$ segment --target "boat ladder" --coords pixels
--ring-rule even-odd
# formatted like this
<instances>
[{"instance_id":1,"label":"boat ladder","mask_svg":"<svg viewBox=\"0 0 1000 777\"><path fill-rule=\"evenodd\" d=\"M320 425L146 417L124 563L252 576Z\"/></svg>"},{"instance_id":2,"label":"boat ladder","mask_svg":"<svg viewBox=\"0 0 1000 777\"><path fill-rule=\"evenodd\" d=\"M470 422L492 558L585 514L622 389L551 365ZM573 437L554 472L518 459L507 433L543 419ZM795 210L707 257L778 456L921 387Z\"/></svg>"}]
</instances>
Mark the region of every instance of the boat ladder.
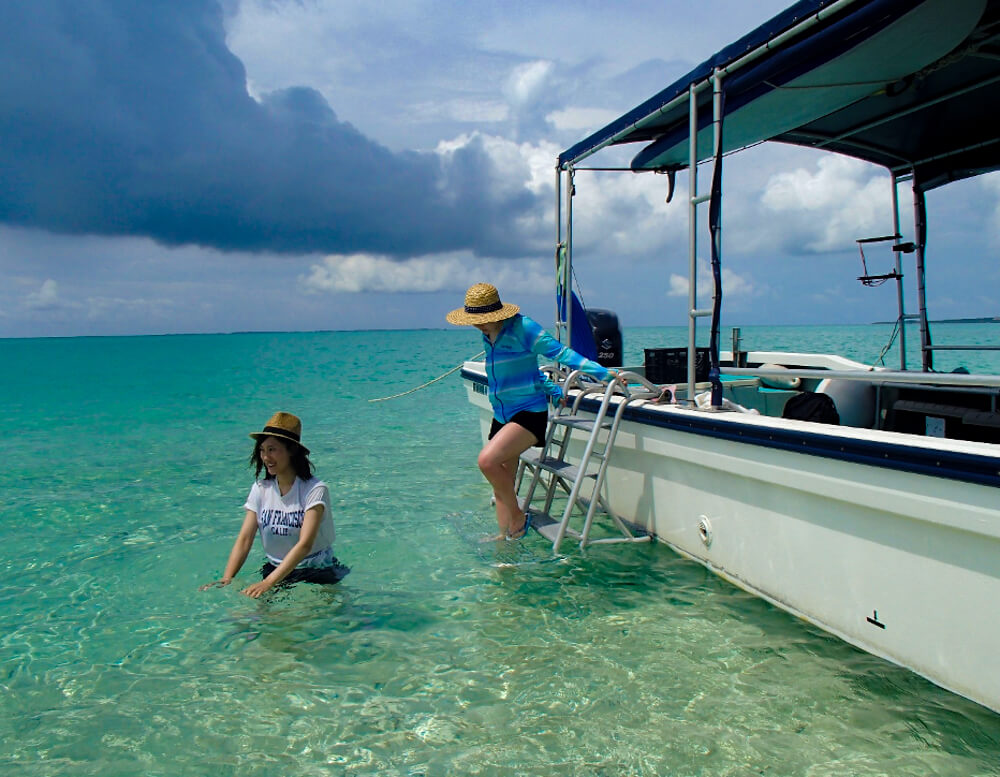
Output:
<instances>
[{"instance_id":1,"label":"boat ladder","mask_svg":"<svg viewBox=\"0 0 1000 777\"><path fill-rule=\"evenodd\" d=\"M650 535L636 536L621 518L613 512L602 490L615 440L626 407L633 400L659 397L659 389L635 373L624 372L608 383L594 382L581 372L573 371L565 380L562 388L565 397L573 387L579 389L568 413L562 403L550 418L545 441L541 448L530 448L521 454L518 484L530 470L531 477L523 503L525 511L531 513L533 527L553 543L553 552L557 554L566 534L578 540L581 549L591 544L650 541ZM597 510L610 517L621 536L589 538ZM584 432L588 435L582 456L577 464L567 462L570 440L574 432ZM586 395L604 395L595 416L584 416L578 411ZM560 520L550 516L557 487L569 495ZM580 532L570 528L570 521L576 511L585 514ZM539 486L545 484L540 508L533 507L532 503ZM638 384L641 388L630 387L630 383Z\"/></svg>"}]
</instances>

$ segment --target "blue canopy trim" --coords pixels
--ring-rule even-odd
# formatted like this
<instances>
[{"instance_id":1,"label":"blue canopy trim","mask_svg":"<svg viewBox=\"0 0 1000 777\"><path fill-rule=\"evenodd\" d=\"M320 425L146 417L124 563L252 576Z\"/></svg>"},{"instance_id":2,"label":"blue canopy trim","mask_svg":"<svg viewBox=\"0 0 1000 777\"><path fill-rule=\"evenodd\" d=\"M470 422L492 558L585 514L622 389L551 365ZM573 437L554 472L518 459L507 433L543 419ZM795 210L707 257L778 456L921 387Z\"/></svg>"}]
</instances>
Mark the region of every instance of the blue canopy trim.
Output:
<instances>
[{"instance_id":1,"label":"blue canopy trim","mask_svg":"<svg viewBox=\"0 0 1000 777\"><path fill-rule=\"evenodd\" d=\"M706 81L717 68L729 68L753 51L761 55L724 78L727 99L724 150L728 151L768 139L842 153L884 166L897 173L914 173L923 191L957 180L1000 168L1000 143L995 107L1000 101L1000 0L811 0L802 0L698 66L684 77L559 156L559 167L572 166L606 145L647 143L631 162L634 170L677 170L688 166L688 89ZM711 91L705 88L699 95L699 160L711 156ZM794 36L789 31L814 16L818 21Z\"/></svg>"}]
</instances>

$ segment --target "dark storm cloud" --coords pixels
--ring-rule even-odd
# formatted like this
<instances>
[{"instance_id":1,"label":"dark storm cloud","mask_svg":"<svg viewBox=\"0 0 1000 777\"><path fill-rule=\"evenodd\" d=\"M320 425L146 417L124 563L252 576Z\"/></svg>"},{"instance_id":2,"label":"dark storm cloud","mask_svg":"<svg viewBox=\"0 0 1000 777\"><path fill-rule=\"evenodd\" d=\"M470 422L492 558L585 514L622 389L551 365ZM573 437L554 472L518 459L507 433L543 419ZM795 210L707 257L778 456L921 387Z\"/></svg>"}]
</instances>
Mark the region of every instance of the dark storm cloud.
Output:
<instances>
[{"instance_id":1,"label":"dark storm cloud","mask_svg":"<svg viewBox=\"0 0 1000 777\"><path fill-rule=\"evenodd\" d=\"M474 141L446 158L430 153L394 153L342 122L318 91L297 87L267 94L258 102L247 94L244 66L226 47L222 8L213 0L34 0L0 4L0 222L68 234L143 235L169 245L192 243L227 250L294 252L375 252L398 255L464 249L495 255L524 253L526 237L514 227L515 218L538 207L535 196L522 187L488 185L496 174L482 145Z\"/></svg>"}]
</instances>

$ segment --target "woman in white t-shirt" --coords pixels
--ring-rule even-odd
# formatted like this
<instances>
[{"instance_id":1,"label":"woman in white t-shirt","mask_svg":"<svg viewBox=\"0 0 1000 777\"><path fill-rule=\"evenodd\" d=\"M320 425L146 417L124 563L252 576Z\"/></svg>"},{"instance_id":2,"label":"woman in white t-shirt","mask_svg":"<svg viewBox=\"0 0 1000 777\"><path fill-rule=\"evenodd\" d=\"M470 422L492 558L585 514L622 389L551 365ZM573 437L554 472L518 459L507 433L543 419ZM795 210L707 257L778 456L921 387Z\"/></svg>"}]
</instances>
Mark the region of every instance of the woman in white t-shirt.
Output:
<instances>
[{"instance_id":1,"label":"woman in white t-shirt","mask_svg":"<svg viewBox=\"0 0 1000 777\"><path fill-rule=\"evenodd\" d=\"M297 416L279 411L267 422L262 431L249 434L257 442L250 460L255 469L255 480L244 506L246 511L242 526L232 549L222 578L200 588L228 585L243 566L259 530L266 559L261 571L263 580L244 589L241 593L257 598L278 584L295 582L336 583L349 572L349 568L339 563L333 553L332 545L335 535L328 488L324 482L314 477L308 449L301 443L301 422Z\"/></svg>"}]
</instances>

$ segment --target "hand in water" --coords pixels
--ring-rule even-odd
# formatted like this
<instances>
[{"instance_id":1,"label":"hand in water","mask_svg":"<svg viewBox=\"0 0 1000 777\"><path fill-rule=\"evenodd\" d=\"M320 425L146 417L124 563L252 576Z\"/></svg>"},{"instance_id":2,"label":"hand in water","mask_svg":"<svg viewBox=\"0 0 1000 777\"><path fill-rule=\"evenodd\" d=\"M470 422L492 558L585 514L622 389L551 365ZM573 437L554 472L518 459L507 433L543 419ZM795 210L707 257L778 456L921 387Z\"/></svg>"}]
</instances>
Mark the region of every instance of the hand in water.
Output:
<instances>
[{"instance_id":1,"label":"hand in water","mask_svg":"<svg viewBox=\"0 0 1000 777\"><path fill-rule=\"evenodd\" d=\"M199 587L198 591L204 591L212 588L228 586L231 582L231 578L230 580L225 579L221 579L203 585Z\"/></svg>"},{"instance_id":2,"label":"hand in water","mask_svg":"<svg viewBox=\"0 0 1000 777\"><path fill-rule=\"evenodd\" d=\"M272 588L272 585L266 581L262 581L251 585L241 591L242 594L252 598L258 598Z\"/></svg>"}]
</instances>

